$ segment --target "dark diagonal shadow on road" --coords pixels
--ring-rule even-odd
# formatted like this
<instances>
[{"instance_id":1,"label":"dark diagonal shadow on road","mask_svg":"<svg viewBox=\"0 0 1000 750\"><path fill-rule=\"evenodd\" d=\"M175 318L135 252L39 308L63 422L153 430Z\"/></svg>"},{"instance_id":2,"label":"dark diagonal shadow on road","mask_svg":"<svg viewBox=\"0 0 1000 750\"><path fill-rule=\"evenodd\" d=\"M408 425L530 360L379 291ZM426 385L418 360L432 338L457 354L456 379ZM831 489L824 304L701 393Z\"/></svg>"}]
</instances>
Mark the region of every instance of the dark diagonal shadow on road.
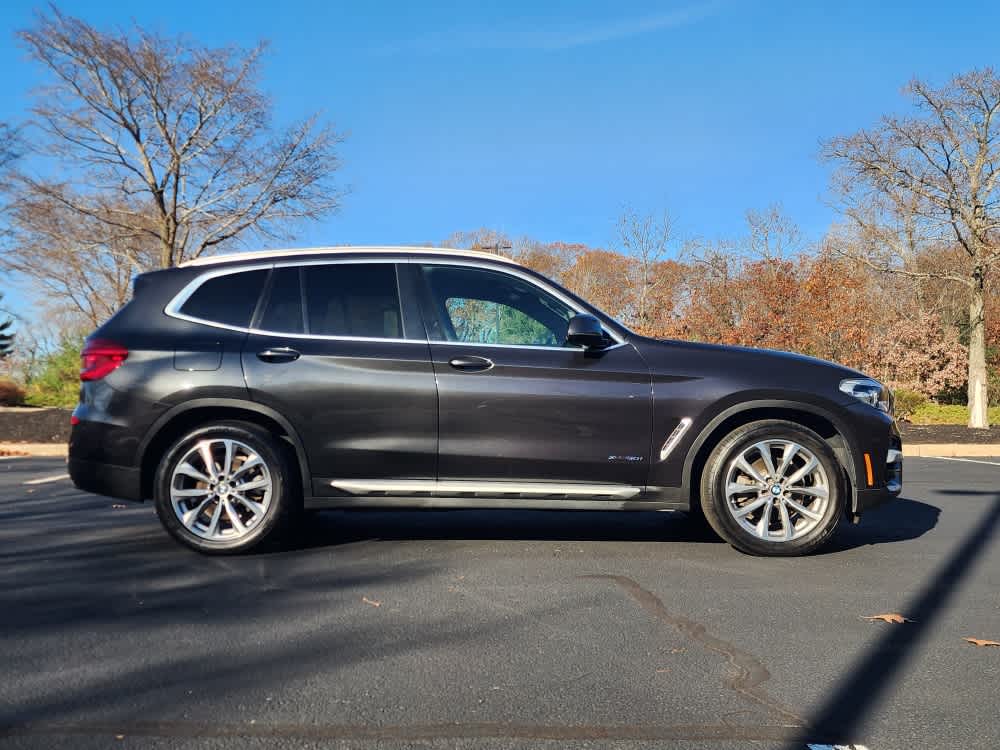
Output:
<instances>
[{"instance_id":1,"label":"dark diagonal shadow on road","mask_svg":"<svg viewBox=\"0 0 1000 750\"><path fill-rule=\"evenodd\" d=\"M787 750L801 750L808 742L831 741L843 743L858 741L859 730L874 714L886 692L904 665L916 656L919 647L960 587L996 533L1000 520L1000 496L993 492L951 491L947 494L992 496L994 500L979 522L933 576L915 599L900 611L913 621L903 626L887 628L883 634L866 652L814 714L808 718L807 727L787 746Z\"/></svg>"}]
</instances>

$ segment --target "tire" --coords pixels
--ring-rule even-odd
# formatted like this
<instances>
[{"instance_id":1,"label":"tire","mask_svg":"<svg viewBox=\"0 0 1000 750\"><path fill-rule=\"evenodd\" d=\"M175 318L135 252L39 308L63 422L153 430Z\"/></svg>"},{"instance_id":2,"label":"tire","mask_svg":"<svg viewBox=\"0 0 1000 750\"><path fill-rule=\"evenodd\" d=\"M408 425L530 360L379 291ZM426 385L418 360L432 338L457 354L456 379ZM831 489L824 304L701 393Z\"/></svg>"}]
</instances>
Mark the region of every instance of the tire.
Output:
<instances>
[{"instance_id":1,"label":"tire","mask_svg":"<svg viewBox=\"0 0 1000 750\"><path fill-rule=\"evenodd\" d=\"M181 437L166 452L157 470L154 495L156 511L163 526L177 541L200 552L210 554L237 554L279 541L297 516L302 503L293 463L284 445L266 430L252 423L222 421L199 427ZM207 471L206 444L214 467Z\"/></svg>"},{"instance_id":2,"label":"tire","mask_svg":"<svg viewBox=\"0 0 1000 750\"><path fill-rule=\"evenodd\" d=\"M840 464L827 443L813 431L797 423L783 420L761 420L739 427L722 439L709 455L701 479L701 506L705 518L717 534L739 551L758 556L796 556L809 554L824 545L833 534L844 512L846 488ZM809 469L815 459L815 468Z\"/></svg>"}]
</instances>

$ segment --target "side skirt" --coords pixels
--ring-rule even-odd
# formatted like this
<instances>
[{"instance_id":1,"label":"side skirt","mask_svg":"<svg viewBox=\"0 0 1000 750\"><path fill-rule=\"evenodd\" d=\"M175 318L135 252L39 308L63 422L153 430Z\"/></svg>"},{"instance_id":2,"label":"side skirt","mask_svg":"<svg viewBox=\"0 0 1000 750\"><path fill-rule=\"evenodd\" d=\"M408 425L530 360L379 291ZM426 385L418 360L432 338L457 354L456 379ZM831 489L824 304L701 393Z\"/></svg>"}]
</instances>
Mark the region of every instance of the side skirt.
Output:
<instances>
[{"instance_id":1,"label":"side skirt","mask_svg":"<svg viewBox=\"0 0 1000 750\"><path fill-rule=\"evenodd\" d=\"M668 511L687 510L687 502L652 500L627 500L557 499L522 497L497 497L477 496L473 497L401 496L356 496L316 497L305 497L304 506L308 510L337 508L346 509L380 508L389 509L482 509L535 510L592 510L645 511Z\"/></svg>"},{"instance_id":2,"label":"side skirt","mask_svg":"<svg viewBox=\"0 0 1000 750\"><path fill-rule=\"evenodd\" d=\"M565 510L688 510L689 500L681 488L635 486L570 482L509 481L465 479L457 480L403 479L361 479L313 478L313 496L305 498L306 509L335 508L475 508Z\"/></svg>"}]
</instances>

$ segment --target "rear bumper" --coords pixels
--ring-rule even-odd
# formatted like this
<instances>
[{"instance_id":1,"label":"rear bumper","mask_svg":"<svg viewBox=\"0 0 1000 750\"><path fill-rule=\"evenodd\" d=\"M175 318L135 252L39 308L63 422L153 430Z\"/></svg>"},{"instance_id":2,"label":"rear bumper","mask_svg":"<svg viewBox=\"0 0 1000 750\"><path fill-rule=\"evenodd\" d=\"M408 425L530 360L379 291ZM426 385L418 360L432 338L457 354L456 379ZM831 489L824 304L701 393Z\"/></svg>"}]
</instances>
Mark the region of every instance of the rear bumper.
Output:
<instances>
[{"instance_id":1,"label":"rear bumper","mask_svg":"<svg viewBox=\"0 0 1000 750\"><path fill-rule=\"evenodd\" d=\"M76 487L84 491L116 498L142 502L141 477L139 469L72 458L68 459L68 471L71 479Z\"/></svg>"},{"instance_id":2,"label":"rear bumper","mask_svg":"<svg viewBox=\"0 0 1000 750\"><path fill-rule=\"evenodd\" d=\"M133 462L135 437L129 430L111 423L87 420L79 422L72 427L69 443L68 458L68 469L70 477L77 488L87 492L128 500L142 500L141 473L138 467L127 465ZM82 405L73 413L80 418L81 411L85 420L88 415Z\"/></svg>"},{"instance_id":3,"label":"rear bumper","mask_svg":"<svg viewBox=\"0 0 1000 750\"><path fill-rule=\"evenodd\" d=\"M75 485L81 490L128 500L143 500L137 447L152 421L164 410L160 406L128 397L110 387L105 380L82 383L81 401L73 412L76 422L70 432L68 455L69 474Z\"/></svg>"}]
</instances>

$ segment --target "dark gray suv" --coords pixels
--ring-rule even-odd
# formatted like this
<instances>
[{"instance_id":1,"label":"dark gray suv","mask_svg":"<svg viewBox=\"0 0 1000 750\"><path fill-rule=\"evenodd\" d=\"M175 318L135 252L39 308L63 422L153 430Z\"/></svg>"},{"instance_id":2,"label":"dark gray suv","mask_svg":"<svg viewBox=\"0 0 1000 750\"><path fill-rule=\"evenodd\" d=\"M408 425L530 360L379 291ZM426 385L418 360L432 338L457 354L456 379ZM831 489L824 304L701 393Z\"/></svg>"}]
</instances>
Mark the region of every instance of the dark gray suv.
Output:
<instances>
[{"instance_id":1,"label":"dark gray suv","mask_svg":"<svg viewBox=\"0 0 1000 750\"><path fill-rule=\"evenodd\" d=\"M865 510L901 492L902 454L888 389L868 377L835 364L789 353L652 339L637 335L549 279L495 255L424 248L332 248L220 256L138 276L131 301L87 340L83 354L80 401L73 415L68 470L80 489L132 500L153 499L164 527L178 540L202 552L237 553L278 537L303 509L383 507L680 510L702 515L719 535L745 553L794 556L815 550L831 536L842 517L856 520Z\"/></svg>"}]
</instances>

